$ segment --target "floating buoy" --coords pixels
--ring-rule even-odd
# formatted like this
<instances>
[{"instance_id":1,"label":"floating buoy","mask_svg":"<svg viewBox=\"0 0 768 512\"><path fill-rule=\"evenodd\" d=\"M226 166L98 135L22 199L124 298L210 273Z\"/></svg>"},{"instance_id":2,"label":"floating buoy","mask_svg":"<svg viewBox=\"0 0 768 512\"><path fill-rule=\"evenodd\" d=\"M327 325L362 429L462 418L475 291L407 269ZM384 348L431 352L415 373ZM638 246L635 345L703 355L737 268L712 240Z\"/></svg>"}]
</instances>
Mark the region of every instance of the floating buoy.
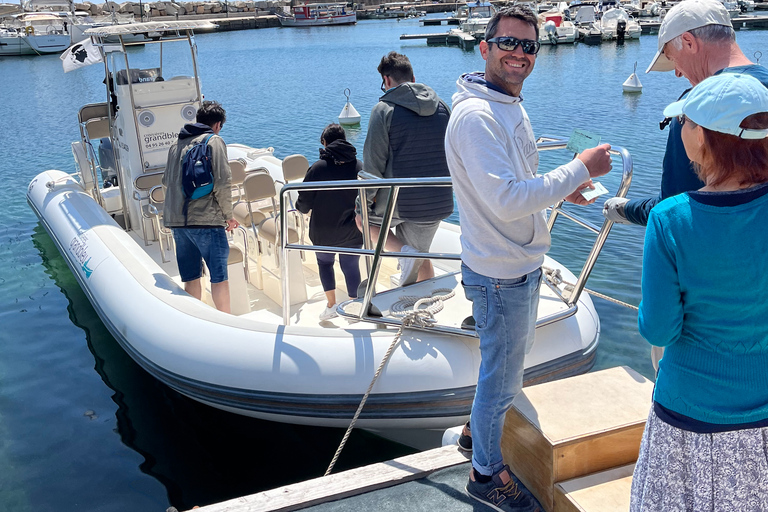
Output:
<instances>
[{"instance_id":1,"label":"floating buoy","mask_svg":"<svg viewBox=\"0 0 768 512\"><path fill-rule=\"evenodd\" d=\"M635 62L634 67L634 71L629 77L623 84L623 91L630 93L642 93L642 86L636 73L637 69L637 62Z\"/></svg>"},{"instance_id":2,"label":"floating buoy","mask_svg":"<svg viewBox=\"0 0 768 512\"><path fill-rule=\"evenodd\" d=\"M343 90L347 100L338 118L339 124L344 125L352 125L360 123L361 117L360 115L353 105L349 102L350 93L350 89Z\"/></svg>"}]
</instances>

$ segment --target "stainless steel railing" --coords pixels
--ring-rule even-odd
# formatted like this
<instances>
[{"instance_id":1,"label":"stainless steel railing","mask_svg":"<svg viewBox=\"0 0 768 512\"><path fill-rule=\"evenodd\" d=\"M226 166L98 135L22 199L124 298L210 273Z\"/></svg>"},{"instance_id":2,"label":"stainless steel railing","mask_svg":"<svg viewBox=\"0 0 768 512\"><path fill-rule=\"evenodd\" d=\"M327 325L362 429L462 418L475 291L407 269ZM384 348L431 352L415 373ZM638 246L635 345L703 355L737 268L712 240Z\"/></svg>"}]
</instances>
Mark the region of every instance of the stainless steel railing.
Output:
<instances>
[{"instance_id":1,"label":"stainless steel railing","mask_svg":"<svg viewBox=\"0 0 768 512\"><path fill-rule=\"evenodd\" d=\"M288 243L287 236L280 236L280 258L283 308L283 321L286 326L290 324L290 308L288 258L288 251L293 250L334 253L366 256L368 280L359 317L363 317L369 309L383 257L449 260L461 260L460 253L414 253L384 252L383 250L389 231L399 190L404 187L438 187L451 186L451 178L416 178L380 179L366 173L361 173L361 181L333 181L287 184L280 190L280 233L287 233L287 209L290 202L288 197L289 193L307 190L320 191L358 189L360 198L366 197L366 190L389 188L386 205L379 236L374 247L371 246L367 208L361 208L364 248L358 249ZM571 308L577 303L614 222L606 219L599 228L590 222L564 210L561 201L552 207L547 227L551 232L560 215L597 234L595 241L579 276L569 295L565 296L556 290L557 295ZM622 178L615 197L625 197L631 183L633 168L632 159L626 148L615 146L609 151L622 159ZM566 138L542 137L537 142L538 151L566 149L567 144Z\"/></svg>"}]
</instances>

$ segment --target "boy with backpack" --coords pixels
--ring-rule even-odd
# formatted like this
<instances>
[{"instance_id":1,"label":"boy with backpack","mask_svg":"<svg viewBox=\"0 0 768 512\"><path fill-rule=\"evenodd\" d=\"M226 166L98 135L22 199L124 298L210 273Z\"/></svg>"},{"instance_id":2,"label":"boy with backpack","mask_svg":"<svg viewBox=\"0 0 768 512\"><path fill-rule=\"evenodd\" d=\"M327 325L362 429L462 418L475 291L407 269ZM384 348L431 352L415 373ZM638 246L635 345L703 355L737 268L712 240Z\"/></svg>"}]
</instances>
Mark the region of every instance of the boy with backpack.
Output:
<instances>
[{"instance_id":1,"label":"boy with backpack","mask_svg":"<svg viewBox=\"0 0 768 512\"><path fill-rule=\"evenodd\" d=\"M226 112L218 102L204 101L197 112L196 123L186 124L180 132L178 142L169 149L167 164L163 178L163 184L166 188L163 216L164 225L172 230L176 247L176 255L180 276L187 293L200 300L202 295L202 263L204 259L210 273L211 293L217 310L230 313L230 302L227 269L229 246L226 233L238 227L238 223L233 217L233 208L231 192L231 173L228 163L226 145L218 134L226 120Z\"/></svg>"}]
</instances>

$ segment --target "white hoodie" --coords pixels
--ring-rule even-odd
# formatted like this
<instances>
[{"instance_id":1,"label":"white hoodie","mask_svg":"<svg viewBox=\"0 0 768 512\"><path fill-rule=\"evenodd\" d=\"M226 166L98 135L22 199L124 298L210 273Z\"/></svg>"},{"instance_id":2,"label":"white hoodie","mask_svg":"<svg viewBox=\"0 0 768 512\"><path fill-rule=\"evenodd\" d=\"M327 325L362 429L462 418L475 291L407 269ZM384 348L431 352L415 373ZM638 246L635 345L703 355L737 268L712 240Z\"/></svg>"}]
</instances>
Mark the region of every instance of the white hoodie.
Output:
<instances>
[{"instance_id":1,"label":"white hoodie","mask_svg":"<svg viewBox=\"0 0 768 512\"><path fill-rule=\"evenodd\" d=\"M488 277L506 279L520 277L540 267L551 244L550 236L546 224L546 207L562 199L590 179L587 168L580 160L576 159L544 175L537 175L538 157L533 131L528 117L521 103L523 97L513 97L485 86L482 72L461 76L457 82L457 92L453 97L453 109L445 139L446 156L459 208L463 262L474 271Z\"/></svg>"}]
</instances>

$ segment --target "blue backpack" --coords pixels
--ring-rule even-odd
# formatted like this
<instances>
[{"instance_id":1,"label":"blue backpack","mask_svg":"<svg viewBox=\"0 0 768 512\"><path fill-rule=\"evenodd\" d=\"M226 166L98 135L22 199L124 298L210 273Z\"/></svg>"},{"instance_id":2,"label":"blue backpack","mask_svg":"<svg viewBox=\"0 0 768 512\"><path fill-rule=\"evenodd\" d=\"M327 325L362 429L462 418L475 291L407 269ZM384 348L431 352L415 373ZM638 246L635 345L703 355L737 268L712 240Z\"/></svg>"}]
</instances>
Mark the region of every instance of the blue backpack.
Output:
<instances>
[{"instance_id":1,"label":"blue backpack","mask_svg":"<svg viewBox=\"0 0 768 512\"><path fill-rule=\"evenodd\" d=\"M187 151L182 160L181 167L181 177L183 190L187 201L201 198L211 193L214 186L214 179L212 170L211 153L208 143L213 134L210 134Z\"/></svg>"}]
</instances>

